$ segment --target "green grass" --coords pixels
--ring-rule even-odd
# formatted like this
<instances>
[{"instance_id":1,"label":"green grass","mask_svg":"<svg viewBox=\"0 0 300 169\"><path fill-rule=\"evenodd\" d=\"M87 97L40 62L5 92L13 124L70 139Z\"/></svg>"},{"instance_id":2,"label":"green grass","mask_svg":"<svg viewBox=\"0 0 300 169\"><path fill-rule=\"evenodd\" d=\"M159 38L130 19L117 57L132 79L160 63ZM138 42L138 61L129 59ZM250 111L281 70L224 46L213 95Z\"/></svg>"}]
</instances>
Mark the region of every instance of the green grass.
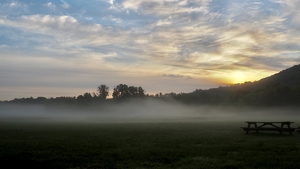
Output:
<instances>
[{"instance_id":1,"label":"green grass","mask_svg":"<svg viewBox=\"0 0 300 169\"><path fill-rule=\"evenodd\" d=\"M56 122L51 123L31 122L14 122L2 121L0 125L0 158L7 157L14 159L27 159L50 165L55 168L121 168L136 169L159 168L164 169L173 168L188 169L211 168L247 168L300 168L300 134L289 135L272 132L251 133L247 135L240 127L246 125L242 122L207 122L203 121L195 122L156 122L134 123L68 123Z\"/></svg>"}]
</instances>

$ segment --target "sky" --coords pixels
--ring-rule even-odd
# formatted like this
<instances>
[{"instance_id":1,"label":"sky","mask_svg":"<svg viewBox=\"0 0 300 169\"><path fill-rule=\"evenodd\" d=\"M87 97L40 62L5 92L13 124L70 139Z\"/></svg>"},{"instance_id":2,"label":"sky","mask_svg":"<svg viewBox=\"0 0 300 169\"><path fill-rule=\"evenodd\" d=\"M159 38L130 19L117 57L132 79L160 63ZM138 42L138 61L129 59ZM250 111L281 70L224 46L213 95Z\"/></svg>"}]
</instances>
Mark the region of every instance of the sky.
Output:
<instances>
[{"instance_id":1,"label":"sky","mask_svg":"<svg viewBox=\"0 0 300 169\"><path fill-rule=\"evenodd\" d=\"M10 100L14 98L45 96L43 97L77 96L86 92L96 92L97 86L105 83L111 90L119 84L126 84L130 86L140 86L149 94L179 92L191 92L197 89L206 89L249 81L255 81L300 63L300 0L294 0L126 0L18 0L0 0L0 100Z\"/></svg>"}]
</instances>

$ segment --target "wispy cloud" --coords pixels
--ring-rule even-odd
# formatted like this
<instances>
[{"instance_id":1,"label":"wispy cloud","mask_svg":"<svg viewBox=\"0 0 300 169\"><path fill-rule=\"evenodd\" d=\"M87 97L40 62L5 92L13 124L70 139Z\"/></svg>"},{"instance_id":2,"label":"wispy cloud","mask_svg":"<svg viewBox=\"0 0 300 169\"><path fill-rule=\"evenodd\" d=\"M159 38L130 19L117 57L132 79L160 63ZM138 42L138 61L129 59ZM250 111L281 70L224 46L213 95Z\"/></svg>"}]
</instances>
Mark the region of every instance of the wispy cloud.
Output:
<instances>
[{"instance_id":1,"label":"wispy cloud","mask_svg":"<svg viewBox=\"0 0 300 169\"><path fill-rule=\"evenodd\" d=\"M64 4L60 5L64 8L69 8L70 5L65 1L63 0L60 1Z\"/></svg>"},{"instance_id":2,"label":"wispy cloud","mask_svg":"<svg viewBox=\"0 0 300 169\"><path fill-rule=\"evenodd\" d=\"M183 75L167 74L164 74L161 76L175 78L179 78L190 79L191 77Z\"/></svg>"},{"instance_id":3,"label":"wispy cloud","mask_svg":"<svg viewBox=\"0 0 300 169\"><path fill-rule=\"evenodd\" d=\"M12 15L16 15L22 13L27 13L28 11L28 5L26 5L26 4L15 1L5 2L4 0L4 3L0 3L0 14L3 15L11 14Z\"/></svg>"},{"instance_id":4,"label":"wispy cloud","mask_svg":"<svg viewBox=\"0 0 300 169\"><path fill-rule=\"evenodd\" d=\"M49 2L45 4L46 6L52 9L55 9L56 7L56 5L51 2Z\"/></svg>"}]
</instances>

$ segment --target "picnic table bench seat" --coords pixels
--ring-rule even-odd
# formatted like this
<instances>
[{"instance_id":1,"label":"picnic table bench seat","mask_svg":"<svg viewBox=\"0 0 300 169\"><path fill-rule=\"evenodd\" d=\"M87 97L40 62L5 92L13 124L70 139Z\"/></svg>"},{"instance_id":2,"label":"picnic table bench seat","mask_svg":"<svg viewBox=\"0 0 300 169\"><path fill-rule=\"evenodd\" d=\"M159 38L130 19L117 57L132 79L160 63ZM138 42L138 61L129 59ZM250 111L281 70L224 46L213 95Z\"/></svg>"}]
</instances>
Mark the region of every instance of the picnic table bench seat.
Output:
<instances>
[{"instance_id":1,"label":"picnic table bench seat","mask_svg":"<svg viewBox=\"0 0 300 169\"><path fill-rule=\"evenodd\" d=\"M262 131L277 131L281 132L279 131L284 132L293 132L298 128L275 128L269 127L255 128L241 127L244 131L249 131L247 130L252 131L257 131L255 130Z\"/></svg>"},{"instance_id":2,"label":"picnic table bench seat","mask_svg":"<svg viewBox=\"0 0 300 169\"><path fill-rule=\"evenodd\" d=\"M281 122L256 122L250 121L252 122L247 121L245 122L249 125L246 127L240 127L245 131L247 135L249 131L257 131L255 132L264 131L278 131L280 133L285 132L289 132L291 134L298 128L291 128L290 125L295 122L291 122L287 121ZM278 125L279 124L281 125ZM254 127L251 127L252 126Z\"/></svg>"}]
</instances>

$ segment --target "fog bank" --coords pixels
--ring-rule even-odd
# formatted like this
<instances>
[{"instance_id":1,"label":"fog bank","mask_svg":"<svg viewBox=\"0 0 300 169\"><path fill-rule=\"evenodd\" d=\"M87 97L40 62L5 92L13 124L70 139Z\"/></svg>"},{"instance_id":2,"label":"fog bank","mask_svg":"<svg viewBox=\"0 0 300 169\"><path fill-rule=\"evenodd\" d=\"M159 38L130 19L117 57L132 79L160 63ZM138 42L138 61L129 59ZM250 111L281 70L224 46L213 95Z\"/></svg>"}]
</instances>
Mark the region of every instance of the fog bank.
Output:
<instances>
[{"instance_id":1,"label":"fog bank","mask_svg":"<svg viewBox=\"0 0 300 169\"><path fill-rule=\"evenodd\" d=\"M213 106L192 106L186 105L176 102L169 102L153 100L144 100L142 101L136 101L98 105L81 106L75 105L43 105L21 104L9 104L11 103L0 104L0 120L24 120L22 121L31 120L50 121L83 122L103 123L118 122L132 122L155 121L188 121L249 121L300 121L300 113L298 108L274 108L262 109L245 107Z\"/></svg>"}]
</instances>

